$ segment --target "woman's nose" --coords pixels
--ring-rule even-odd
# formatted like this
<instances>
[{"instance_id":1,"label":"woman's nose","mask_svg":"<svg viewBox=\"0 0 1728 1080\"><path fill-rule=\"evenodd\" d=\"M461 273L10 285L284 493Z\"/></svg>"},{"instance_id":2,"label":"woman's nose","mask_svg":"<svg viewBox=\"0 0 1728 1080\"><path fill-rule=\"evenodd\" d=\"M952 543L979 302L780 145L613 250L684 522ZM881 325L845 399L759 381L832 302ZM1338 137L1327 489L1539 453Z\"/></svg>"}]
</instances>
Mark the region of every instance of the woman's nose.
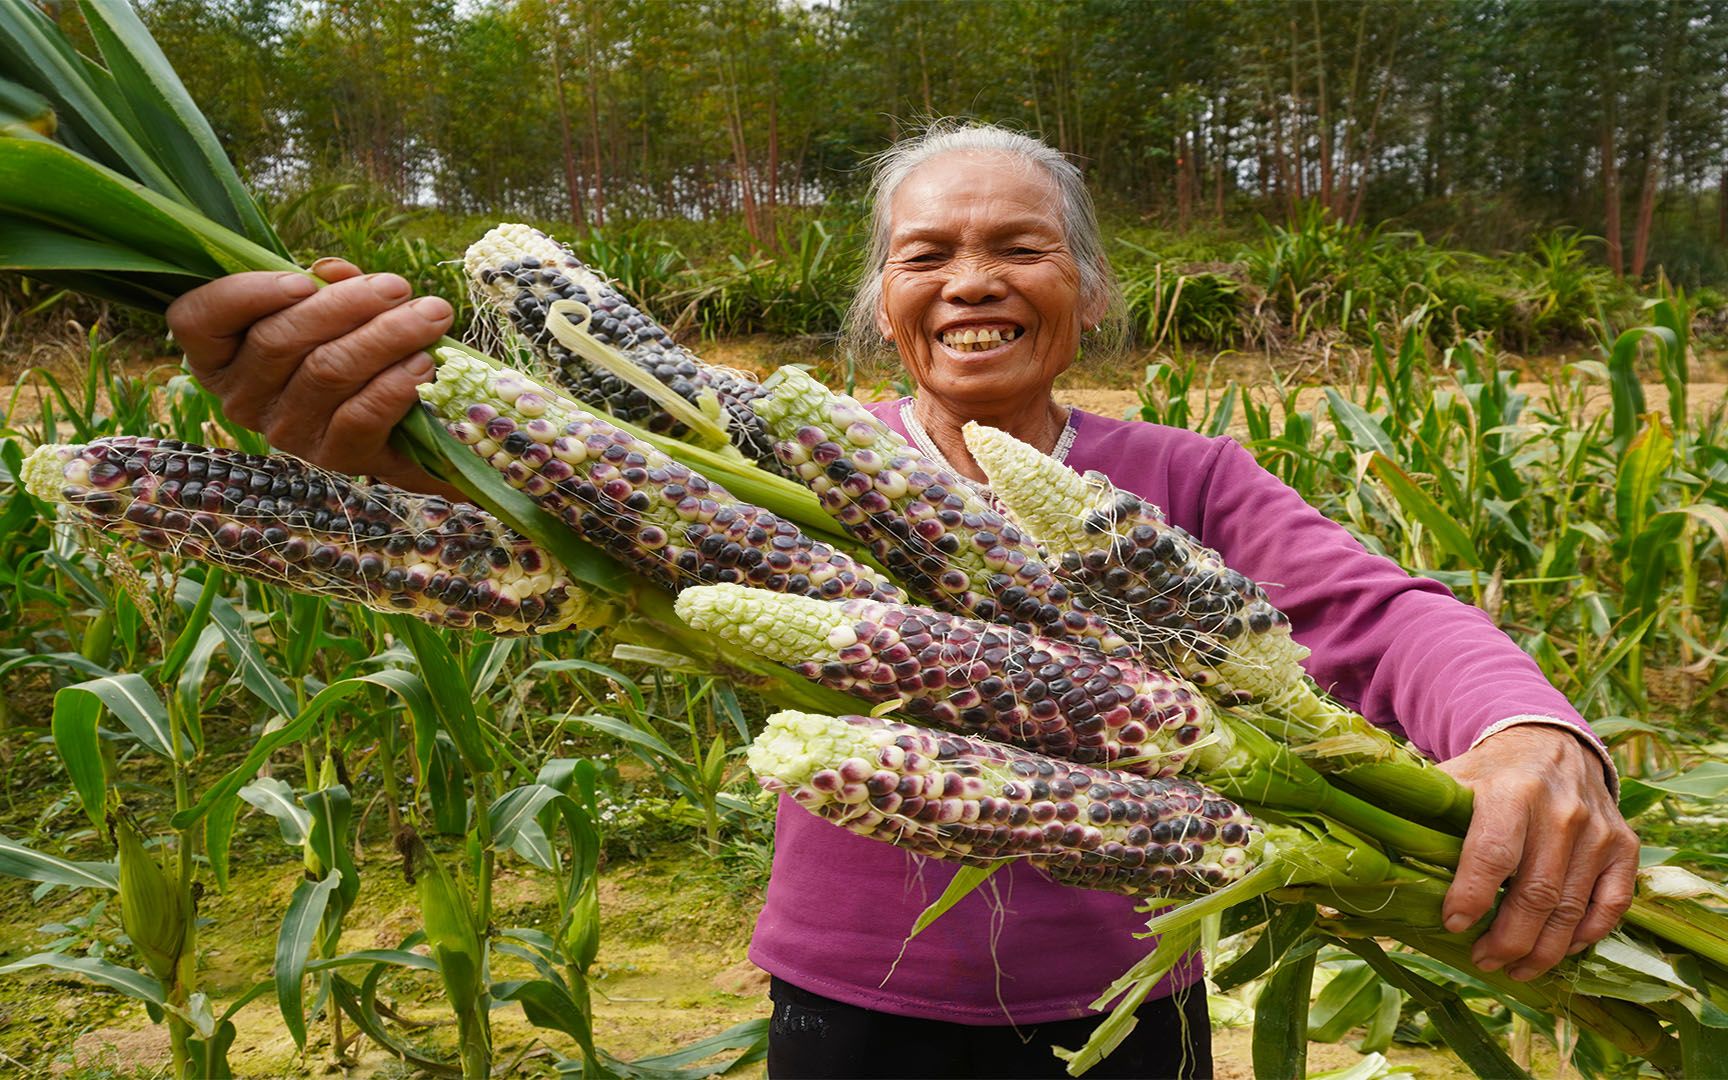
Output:
<instances>
[{"instance_id":1,"label":"woman's nose","mask_svg":"<svg viewBox=\"0 0 1728 1080\"><path fill-rule=\"evenodd\" d=\"M1001 299L1006 295L1005 283L990 262L982 258L962 256L954 259L949 266L950 272L943 290L943 299L950 302L972 304Z\"/></svg>"}]
</instances>

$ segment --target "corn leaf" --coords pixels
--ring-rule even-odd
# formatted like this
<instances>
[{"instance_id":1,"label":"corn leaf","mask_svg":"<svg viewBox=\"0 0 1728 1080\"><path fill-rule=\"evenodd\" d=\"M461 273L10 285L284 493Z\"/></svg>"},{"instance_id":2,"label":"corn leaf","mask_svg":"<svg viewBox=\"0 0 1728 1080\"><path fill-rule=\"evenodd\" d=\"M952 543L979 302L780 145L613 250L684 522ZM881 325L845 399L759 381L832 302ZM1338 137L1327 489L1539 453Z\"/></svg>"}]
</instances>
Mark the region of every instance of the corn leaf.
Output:
<instances>
[{"instance_id":1,"label":"corn leaf","mask_svg":"<svg viewBox=\"0 0 1728 1080\"><path fill-rule=\"evenodd\" d=\"M0 269L34 272L61 270L140 274L187 275L179 265L127 246L75 234L31 218L9 215L0 221ZM188 275L187 288L200 280L194 275Z\"/></svg>"},{"instance_id":2,"label":"corn leaf","mask_svg":"<svg viewBox=\"0 0 1728 1080\"><path fill-rule=\"evenodd\" d=\"M232 1070L227 1060L227 1054L237 1035L237 1029L231 1021L225 1018L216 1023L214 1030L208 1038L202 1039L196 1037L188 1039L188 1057L194 1074L206 1080L233 1080Z\"/></svg>"},{"instance_id":3,"label":"corn leaf","mask_svg":"<svg viewBox=\"0 0 1728 1080\"><path fill-rule=\"evenodd\" d=\"M467 773L460 753L446 731L435 730L428 755L422 759L422 772L428 800L431 807L433 828L439 835L460 836L467 832L469 817L466 789Z\"/></svg>"},{"instance_id":4,"label":"corn leaf","mask_svg":"<svg viewBox=\"0 0 1728 1080\"><path fill-rule=\"evenodd\" d=\"M341 882L343 873L333 868L322 881L301 880L291 897L279 930L273 967L277 1001L286 1026L297 1046L304 1049L306 1042L306 1022L303 998L305 968L309 952L318 938L319 930L329 898Z\"/></svg>"},{"instance_id":5,"label":"corn leaf","mask_svg":"<svg viewBox=\"0 0 1728 1080\"><path fill-rule=\"evenodd\" d=\"M1482 1027L1481 1022L1455 990L1431 981L1397 964L1371 939L1345 939L1339 943L1356 953L1388 983L1402 990L1423 1007L1452 1050L1478 1075L1528 1080L1528 1073L1517 1065L1494 1038Z\"/></svg>"},{"instance_id":6,"label":"corn leaf","mask_svg":"<svg viewBox=\"0 0 1728 1080\"><path fill-rule=\"evenodd\" d=\"M1360 406L1329 387L1326 392L1329 409L1345 441L1357 451L1376 451L1395 461L1400 460L1396 446L1379 421Z\"/></svg>"},{"instance_id":7,"label":"corn leaf","mask_svg":"<svg viewBox=\"0 0 1728 1080\"><path fill-rule=\"evenodd\" d=\"M114 862L76 862L31 849L12 839L0 835L0 874L25 880L77 888L92 888L118 889L118 868Z\"/></svg>"},{"instance_id":8,"label":"corn leaf","mask_svg":"<svg viewBox=\"0 0 1728 1080\"><path fill-rule=\"evenodd\" d=\"M302 795L300 800L309 812L311 823L305 847L326 867L341 871L342 877L337 893L341 913L345 913L358 895L360 879L353 857L351 818L352 814L352 801L348 788L340 783ZM326 951L333 950L336 944L334 938L326 943ZM339 924L333 924L329 929L335 930Z\"/></svg>"},{"instance_id":9,"label":"corn leaf","mask_svg":"<svg viewBox=\"0 0 1728 1080\"><path fill-rule=\"evenodd\" d=\"M994 873L1006 866L1007 862L998 862L986 867L963 865L958 868L944 892L921 912L908 935L908 940L915 937L968 895L984 884Z\"/></svg>"},{"instance_id":10,"label":"corn leaf","mask_svg":"<svg viewBox=\"0 0 1728 1080\"><path fill-rule=\"evenodd\" d=\"M1368 1021L1379 1008L1381 981L1372 968L1362 963L1352 963L1339 972L1312 1001L1309 1008L1308 1037L1310 1041L1333 1043L1340 1042L1351 1029Z\"/></svg>"},{"instance_id":11,"label":"corn leaf","mask_svg":"<svg viewBox=\"0 0 1728 1080\"><path fill-rule=\"evenodd\" d=\"M62 689L55 696L54 725L58 728L62 714L66 715L69 723L89 723L92 727L104 709L113 714L140 743L163 758L173 758L168 713L160 698L147 680L135 673L125 673L92 680ZM88 717L80 715L88 710Z\"/></svg>"},{"instance_id":12,"label":"corn leaf","mask_svg":"<svg viewBox=\"0 0 1728 1080\"><path fill-rule=\"evenodd\" d=\"M281 716L294 716L298 710L295 694L271 669L258 650L250 629L239 612L226 597L213 596L208 609L212 622L221 633L228 647L228 652L243 685L269 709Z\"/></svg>"},{"instance_id":13,"label":"corn leaf","mask_svg":"<svg viewBox=\"0 0 1728 1080\"><path fill-rule=\"evenodd\" d=\"M450 735L470 771L485 772L493 767L489 735L481 724L469 689L465 665L448 646L439 632L418 619L404 615L391 615L386 618L416 657L421 676L430 692L432 704L441 726Z\"/></svg>"},{"instance_id":14,"label":"corn leaf","mask_svg":"<svg viewBox=\"0 0 1728 1080\"><path fill-rule=\"evenodd\" d=\"M156 163L188 197L186 204L286 258L288 254L245 188L209 124L141 21L125 0L87 0L82 6L87 24L109 69L115 87L127 102Z\"/></svg>"},{"instance_id":15,"label":"corn leaf","mask_svg":"<svg viewBox=\"0 0 1728 1080\"><path fill-rule=\"evenodd\" d=\"M1471 569L1481 569L1483 564L1467 531L1431 496L1388 456L1376 451L1370 459L1369 468L1392 492L1402 506L1422 523L1442 549Z\"/></svg>"},{"instance_id":16,"label":"corn leaf","mask_svg":"<svg viewBox=\"0 0 1728 1080\"><path fill-rule=\"evenodd\" d=\"M297 804L291 787L278 777L264 777L255 780L238 791L239 798L278 821L281 837L285 843L297 848L304 844L310 831L312 819L308 811Z\"/></svg>"},{"instance_id":17,"label":"corn leaf","mask_svg":"<svg viewBox=\"0 0 1728 1080\"><path fill-rule=\"evenodd\" d=\"M45 968L70 974L76 974L146 1003L151 1009L153 1017L160 1016L165 1006L165 990L160 982L147 974L91 957L76 957L46 952L31 955L0 968L0 975L10 974L34 968Z\"/></svg>"},{"instance_id":18,"label":"corn leaf","mask_svg":"<svg viewBox=\"0 0 1728 1080\"><path fill-rule=\"evenodd\" d=\"M1258 978L1278 963L1303 940L1315 922L1316 911L1313 905L1294 905L1277 910L1252 945L1234 960L1214 973L1211 980L1219 992L1225 992ZM1249 903L1263 902L1261 897Z\"/></svg>"},{"instance_id":19,"label":"corn leaf","mask_svg":"<svg viewBox=\"0 0 1728 1080\"><path fill-rule=\"evenodd\" d=\"M1252 1045L1253 1075L1261 1080L1303 1080L1307 1073L1308 1014L1315 962L1314 952L1306 951L1286 958L1267 980L1256 1001Z\"/></svg>"},{"instance_id":20,"label":"corn leaf","mask_svg":"<svg viewBox=\"0 0 1728 1080\"><path fill-rule=\"evenodd\" d=\"M15 0L0 1L0 70L53 106L60 129L59 137L80 152L170 198L185 199L185 194L135 135L137 124L109 73L79 54L52 20L32 3Z\"/></svg>"},{"instance_id":21,"label":"corn leaf","mask_svg":"<svg viewBox=\"0 0 1728 1080\"><path fill-rule=\"evenodd\" d=\"M371 969L358 987L339 976L331 980L331 997L365 1034L392 1056L431 1075L442 1077L460 1077L463 1073L459 1066L427 1057L391 1034L376 1011L376 993L378 980L388 967L380 962Z\"/></svg>"}]
</instances>

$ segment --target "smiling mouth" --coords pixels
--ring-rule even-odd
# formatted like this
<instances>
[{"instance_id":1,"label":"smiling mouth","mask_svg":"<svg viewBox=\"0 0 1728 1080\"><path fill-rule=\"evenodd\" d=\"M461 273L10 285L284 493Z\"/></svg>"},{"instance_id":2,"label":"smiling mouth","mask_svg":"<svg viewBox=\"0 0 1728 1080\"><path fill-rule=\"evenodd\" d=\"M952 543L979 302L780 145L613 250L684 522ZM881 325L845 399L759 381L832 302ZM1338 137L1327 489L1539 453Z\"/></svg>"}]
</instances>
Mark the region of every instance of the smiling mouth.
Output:
<instances>
[{"instance_id":1,"label":"smiling mouth","mask_svg":"<svg viewBox=\"0 0 1728 1080\"><path fill-rule=\"evenodd\" d=\"M940 338L943 345L956 352L986 352L1013 341L1020 335L1020 329L1012 326L1002 327L957 329L941 333Z\"/></svg>"}]
</instances>

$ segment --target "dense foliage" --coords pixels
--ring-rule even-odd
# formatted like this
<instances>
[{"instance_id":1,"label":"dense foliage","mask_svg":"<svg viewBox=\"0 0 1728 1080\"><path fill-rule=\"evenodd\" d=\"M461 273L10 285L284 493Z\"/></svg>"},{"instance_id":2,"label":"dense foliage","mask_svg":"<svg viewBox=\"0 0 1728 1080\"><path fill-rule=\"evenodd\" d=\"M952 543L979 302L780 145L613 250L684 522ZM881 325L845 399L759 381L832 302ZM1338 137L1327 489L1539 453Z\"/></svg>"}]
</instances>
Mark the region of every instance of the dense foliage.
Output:
<instances>
[{"instance_id":1,"label":"dense foliage","mask_svg":"<svg viewBox=\"0 0 1728 1080\"><path fill-rule=\"evenodd\" d=\"M861 0L806 4L775 0L513 0L343 3L282 0L149 0L146 17L238 162L265 186L284 190L336 175L367 182L402 200L456 211L616 225L640 218L739 214L754 245L778 250L787 209L859 192L862 160L925 116L964 115L1022 126L1081 158L1104 202L1180 225L1257 210L1280 220L1311 198L1351 225L1395 218L1429 231L1454 229L1474 247L1519 248L1535 224L1568 223L1607 239L1606 264L1638 277L1662 265L1673 279L1721 276L1722 207L1714 195L1726 172L1723 69L1728 60L1728 8L1719 3L1469 0L1442 2L1251 0L1228 4L1104 0L925 3Z\"/></svg>"}]
</instances>

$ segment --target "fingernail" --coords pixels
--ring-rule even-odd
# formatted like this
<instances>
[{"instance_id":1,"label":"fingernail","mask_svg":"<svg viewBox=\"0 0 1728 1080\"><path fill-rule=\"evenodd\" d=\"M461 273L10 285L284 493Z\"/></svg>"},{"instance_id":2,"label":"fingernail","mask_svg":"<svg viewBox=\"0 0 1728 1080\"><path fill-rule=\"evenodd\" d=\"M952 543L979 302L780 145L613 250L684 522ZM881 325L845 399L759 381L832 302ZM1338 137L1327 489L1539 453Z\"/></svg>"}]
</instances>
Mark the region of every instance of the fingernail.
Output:
<instances>
[{"instance_id":1,"label":"fingernail","mask_svg":"<svg viewBox=\"0 0 1728 1080\"><path fill-rule=\"evenodd\" d=\"M291 299L303 299L310 296L317 291L317 284L311 279L303 274L283 274L280 279L282 292Z\"/></svg>"},{"instance_id":2,"label":"fingernail","mask_svg":"<svg viewBox=\"0 0 1728 1080\"><path fill-rule=\"evenodd\" d=\"M1529 967L1521 966L1512 969L1508 972L1508 976L1515 981L1526 981L1534 977L1539 973L1537 969Z\"/></svg>"},{"instance_id":3,"label":"fingernail","mask_svg":"<svg viewBox=\"0 0 1728 1080\"><path fill-rule=\"evenodd\" d=\"M385 300L397 300L409 294L410 286L404 278L394 274L383 273L370 276L371 285L376 295Z\"/></svg>"},{"instance_id":4,"label":"fingernail","mask_svg":"<svg viewBox=\"0 0 1728 1080\"><path fill-rule=\"evenodd\" d=\"M1576 955L1584 951L1589 948L1591 943L1582 941L1571 944L1567 951L1567 955Z\"/></svg>"},{"instance_id":5,"label":"fingernail","mask_svg":"<svg viewBox=\"0 0 1728 1080\"><path fill-rule=\"evenodd\" d=\"M430 321L442 321L451 315L450 305L440 297L426 296L412 302L410 307Z\"/></svg>"},{"instance_id":6,"label":"fingernail","mask_svg":"<svg viewBox=\"0 0 1728 1080\"><path fill-rule=\"evenodd\" d=\"M1473 954L1472 959L1473 965L1485 972L1490 972L1498 970L1503 966L1503 962L1494 958Z\"/></svg>"},{"instance_id":7,"label":"fingernail","mask_svg":"<svg viewBox=\"0 0 1728 1080\"><path fill-rule=\"evenodd\" d=\"M405 361L404 366L408 373L418 379L423 379L431 377L434 371L434 364L430 356L424 353L419 353Z\"/></svg>"},{"instance_id":8,"label":"fingernail","mask_svg":"<svg viewBox=\"0 0 1728 1080\"><path fill-rule=\"evenodd\" d=\"M1452 933L1461 933L1471 925L1470 917L1461 913L1448 916L1444 922L1445 928Z\"/></svg>"}]
</instances>

